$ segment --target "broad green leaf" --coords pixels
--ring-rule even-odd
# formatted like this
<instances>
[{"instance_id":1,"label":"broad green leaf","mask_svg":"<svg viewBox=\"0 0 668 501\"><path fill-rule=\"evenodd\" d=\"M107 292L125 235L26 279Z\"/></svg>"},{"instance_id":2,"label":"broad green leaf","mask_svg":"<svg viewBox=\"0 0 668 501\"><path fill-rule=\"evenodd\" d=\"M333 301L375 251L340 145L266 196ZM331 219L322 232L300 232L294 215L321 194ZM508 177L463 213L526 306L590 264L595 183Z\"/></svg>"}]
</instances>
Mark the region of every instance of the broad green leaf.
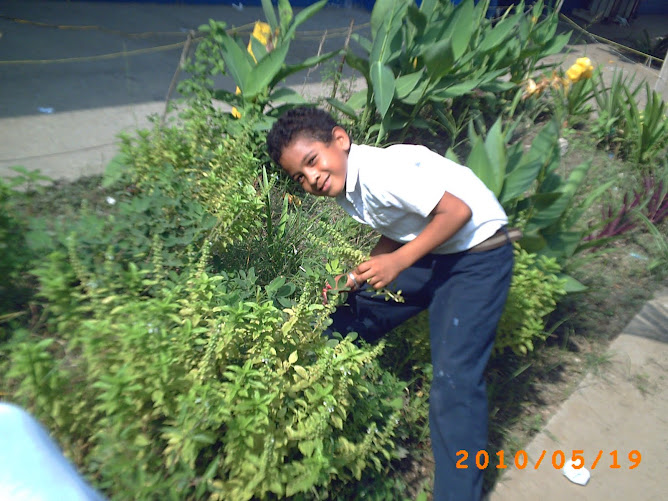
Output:
<instances>
[{"instance_id":1,"label":"broad green leaf","mask_svg":"<svg viewBox=\"0 0 668 501\"><path fill-rule=\"evenodd\" d=\"M562 260L571 257L575 251L583 237L582 232L564 231L559 231L553 234L544 235L546 242L546 246L540 250L540 254L544 255L548 257L553 257Z\"/></svg>"},{"instance_id":2,"label":"broad green leaf","mask_svg":"<svg viewBox=\"0 0 668 501\"><path fill-rule=\"evenodd\" d=\"M293 10L290 4L289 0L278 0L278 7L280 27L280 33L286 33L288 30L293 18Z\"/></svg>"},{"instance_id":3,"label":"broad green leaf","mask_svg":"<svg viewBox=\"0 0 668 501\"><path fill-rule=\"evenodd\" d=\"M344 103L337 99L333 98L326 98L326 101L333 107L351 118L357 118L358 115L354 108L350 107L348 104Z\"/></svg>"},{"instance_id":4,"label":"broad green leaf","mask_svg":"<svg viewBox=\"0 0 668 501\"><path fill-rule=\"evenodd\" d=\"M382 118L384 118L394 97L395 89L395 82L394 75L390 69L379 61L377 61L371 64L370 72L370 76L373 88L374 96L376 107Z\"/></svg>"},{"instance_id":5,"label":"broad green leaf","mask_svg":"<svg viewBox=\"0 0 668 501\"><path fill-rule=\"evenodd\" d=\"M498 191L494 191L496 195L499 196L503 183L506 170L507 159L506 154L505 136L502 127L500 117L489 130L485 139L485 147L488 157L495 166L494 174L497 175L493 185L498 187Z\"/></svg>"},{"instance_id":6,"label":"broad green leaf","mask_svg":"<svg viewBox=\"0 0 668 501\"><path fill-rule=\"evenodd\" d=\"M424 73L422 69L420 71L404 75L396 79L396 96L400 99L405 97L414 90L420 79Z\"/></svg>"},{"instance_id":7,"label":"broad green leaf","mask_svg":"<svg viewBox=\"0 0 668 501\"><path fill-rule=\"evenodd\" d=\"M407 5L404 0L376 0L371 13L371 28L372 38L376 38L378 32L386 21L387 19L391 17L393 12L401 8L401 4Z\"/></svg>"},{"instance_id":8,"label":"broad green leaf","mask_svg":"<svg viewBox=\"0 0 668 501\"><path fill-rule=\"evenodd\" d=\"M439 80L451 70L455 61L451 40L448 39L437 42L428 48L423 54L429 77L433 80Z\"/></svg>"},{"instance_id":9,"label":"broad green leaf","mask_svg":"<svg viewBox=\"0 0 668 501\"><path fill-rule=\"evenodd\" d=\"M367 103L367 99L368 91L367 89L362 89L351 96L348 100L346 104L350 107L356 110L362 109Z\"/></svg>"},{"instance_id":10,"label":"broad green leaf","mask_svg":"<svg viewBox=\"0 0 668 501\"><path fill-rule=\"evenodd\" d=\"M569 32L564 34L558 35L550 40L539 53L542 58L555 54L560 53L570 40L572 32Z\"/></svg>"},{"instance_id":11,"label":"broad green leaf","mask_svg":"<svg viewBox=\"0 0 668 501\"><path fill-rule=\"evenodd\" d=\"M591 166L591 162L586 162L576 167L571 173L567 181L563 186L561 190L562 196L547 208L540 211L529 221L529 225L536 228L545 228L558 221L566 209L570 206L573 196L585 177L588 171Z\"/></svg>"},{"instance_id":12,"label":"broad green leaf","mask_svg":"<svg viewBox=\"0 0 668 501\"><path fill-rule=\"evenodd\" d=\"M402 102L409 105L416 105L425 96L430 96L431 94L429 91L430 85L430 81L426 79L420 82L415 89L406 96L400 100Z\"/></svg>"},{"instance_id":13,"label":"broad green leaf","mask_svg":"<svg viewBox=\"0 0 668 501\"><path fill-rule=\"evenodd\" d=\"M451 147L446 151L445 158L446 158L454 162L459 164L461 162L460 161L457 155L452 147Z\"/></svg>"},{"instance_id":14,"label":"broad green leaf","mask_svg":"<svg viewBox=\"0 0 668 501\"><path fill-rule=\"evenodd\" d=\"M370 65L369 61L363 58L358 56L349 50L346 54L346 63L352 68L358 71L363 75L369 86L371 85L370 78Z\"/></svg>"},{"instance_id":15,"label":"broad green leaf","mask_svg":"<svg viewBox=\"0 0 668 501\"><path fill-rule=\"evenodd\" d=\"M471 37L476 26L473 21L474 9L474 5L473 0L465 0L456 8L453 18L452 23L455 28L452 33L452 47L455 60L458 60L465 52L468 47Z\"/></svg>"},{"instance_id":16,"label":"broad green leaf","mask_svg":"<svg viewBox=\"0 0 668 501\"><path fill-rule=\"evenodd\" d=\"M262 44L259 40L252 36L250 38L250 42L252 53L255 58L255 62L259 61L266 56L268 52L264 44Z\"/></svg>"},{"instance_id":17,"label":"broad green leaf","mask_svg":"<svg viewBox=\"0 0 668 501\"><path fill-rule=\"evenodd\" d=\"M252 98L267 88L282 67L290 45L287 42L282 44L277 48L267 54L264 58L260 60L256 66L252 68L248 76L248 81L245 89L241 88L246 98Z\"/></svg>"},{"instance_id":18,"label":"broad green leaf","mask_svg":"<svg viewBox=\"0 0 668 501\"><path fill-rule=\"evenodd\" d=\"M452 85L442 90L434 92L430 94L430 100L437 101L442 101L449 98L458 97L468 94L474 89L478 87L480 80L471 80L457 84Z\"/></svg>"},{"instance_id":19,"label":"broad green leaf","mask_svg":"<svg viewBox=\"0 0 668 501\"><path fill-rule=\"evenodd\" d=\"M516 15L500 21L493 29L487 31L481 43L477 48L477 51L482 52L487 52L500 46L511 34L518 23L520 18Z\"/></svg>"},{"instance_id":20,"label":"broad green leaf","mask_svg":"<svg viewBox=\"0 0 668 501\"><path fill-rule=\"evenodd\" d=\"M567 294L583 292L589 288L571 276L563 273L556 274L559 279L565 280L564 289Z\"/></svg>"},{"instance_id":21,"label":"broad green leaf","mask_svg":"<svg viewBox=\"0 0 668 501\"><path fill-rule=\"evenodd\" d=\"M278 28L279 24L276 15L276 13L271 0L261 0L261 2L265 17L272 30L272 32Z\"/></svg>"},{"instance_id":22,"label":"broad green leaf","mask_svg":"<svg viewBox=\"0 0 668 501\"><path fill-rule=\"evenodd\" d=\"M515 198L520 196L532 185L541 169L542 163L540 159L535 159L524 162L515 168L506 176L502 192L499 200L503 204L508 202Z\"/></svg>"},{"instance_id":23,"label":"broad green leaf","mask_svg":"<svg viewBox=\"0 0 668 501\"><path fill-rule=\"evenodd\" d=\"M304 104L307 102L302 95L293 89L286 87L282 87L273 91L270 96L270 100L273 104L277 103L284 104Z\"/></svg>"},{"instance_id":24,"label":"broad green leaf","mask_svg":"<svg viewBox=\"0 0 668 501\"><path fill-rule=\"evenodd\" d=\"M498 180L499 179L498 170L493 162L488 155L484 143L481 138L477 137L473 141L473 146L466 164L488 188L498 196L501 186Z\"/></svg>"},{"instance_id":25,"label":"broad green leaf","mask_svg":"<svg viewBox=\"0 0 668 501\"><path fill-rule=\"evenodd\" d=\"M364 37L357 33L355 33L351 35L351 39L358 43L367 53L371 53L372 44L371 40L367 39L369 38Z\"/></svg>"},{"instance_id":26,"label":"broad green leaf","mask_svg":"<svg viewBox=\"0 0 668 501\"><path fill-rule=\"evenodd\" d=\"M222 56L225 62L228 71L241 91L245 93L247 89L248 81L248 76L251 71L251 64L249 61L249 56L244 49L241 48L236 41L226 34L222 34L221 40Z\"/></svg>"},{"instance_id":27,"label":"broad green leaf","mask_svg":"<svg viewBox=\"0 0 668 501\"><path fill-rule=\"evenodd\" d=\"M392 10L387 11L387 15L378 29L374 32L373 41L370 57L370 64L379 61L385 64L398 55L401 51L402 42L401 31L403 24L403 19L407 4L404 2L394 2L394 6Z\"/></svg>"}]
</instances>

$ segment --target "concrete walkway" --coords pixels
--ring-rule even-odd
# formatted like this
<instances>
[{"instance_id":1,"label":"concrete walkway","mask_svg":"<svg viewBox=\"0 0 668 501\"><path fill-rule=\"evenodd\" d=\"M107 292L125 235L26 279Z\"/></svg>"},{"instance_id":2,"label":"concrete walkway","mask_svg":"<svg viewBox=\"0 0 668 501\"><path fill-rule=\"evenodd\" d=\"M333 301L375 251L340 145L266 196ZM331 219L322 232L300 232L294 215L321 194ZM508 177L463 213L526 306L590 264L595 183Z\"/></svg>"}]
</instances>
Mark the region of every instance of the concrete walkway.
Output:
<instances>
[{"instance_id":1,"label":"concrete walkway","mask_svg":"<svg viewBox=\"0 0 668 501\"><path fill-rule=\"evenodd\" d=\"M611 362L602 367L598 375L589 374L543 429L525 449L528 457L527 466L521 470L513 465L513 458L505 460L509 467L499 479L488 501L622 501L655 501L668 499L668 290L664 290L643 308L609 347ZM563 452L567 461L575 450L580 450L591 476L587 485L581 486L571 482L552 464L553 456L558 467L561 460L558 450ZM638 456L628 456L634 450L641 454L640 464L631 470ZM618 468L610 468L614 463L613 452L617 455ZM602 453L597 465L592 468L600 450ZM543 451L547 452L536 470Z\"/></svg>"}]
</instances>

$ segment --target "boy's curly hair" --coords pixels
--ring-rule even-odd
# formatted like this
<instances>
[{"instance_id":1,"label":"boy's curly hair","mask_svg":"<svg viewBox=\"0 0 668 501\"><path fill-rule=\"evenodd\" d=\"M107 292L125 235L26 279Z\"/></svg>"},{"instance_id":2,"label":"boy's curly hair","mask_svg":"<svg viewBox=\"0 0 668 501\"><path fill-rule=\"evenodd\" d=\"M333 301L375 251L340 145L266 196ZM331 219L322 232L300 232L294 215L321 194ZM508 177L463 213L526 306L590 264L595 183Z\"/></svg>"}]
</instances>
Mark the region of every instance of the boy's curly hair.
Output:
<instances>
[{"instance_id":1,"label":"boy's curly hair","mask_svg":"<svg viewBox=\"0 0 668 501\"><path fill-rule=\"evenodd\" d=\"M283 151L293 140L300 136L319 141L329 144L332 139L332 131L338 124L329 113L317 108L305 106L301 106L289 110L283 114L279 118L273 125L267 137L267 144L268 152L272 160L278 164Z\"/></svg>"}]
</instances>

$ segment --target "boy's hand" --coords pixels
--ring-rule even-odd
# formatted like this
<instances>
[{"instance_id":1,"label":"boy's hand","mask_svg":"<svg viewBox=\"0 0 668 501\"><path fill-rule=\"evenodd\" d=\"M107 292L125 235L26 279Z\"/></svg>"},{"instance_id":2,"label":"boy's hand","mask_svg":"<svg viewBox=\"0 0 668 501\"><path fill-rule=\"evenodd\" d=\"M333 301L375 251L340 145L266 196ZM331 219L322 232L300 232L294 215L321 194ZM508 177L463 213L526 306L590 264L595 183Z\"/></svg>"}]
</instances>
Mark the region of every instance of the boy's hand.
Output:
<instances>
[{"instance_id":1,"label":"boy's hand","mask_svg":"<svg viewBox=\"0 0 668 501\"><path fill-rule=\"evenodd\" d=\"M355 269L354 273L359 283L367 282L375 289L380 289L387 286L396 279L399 273L405 268L394 253L382 254L373 257L361 264Z\"/></svg>"}]
</instances>

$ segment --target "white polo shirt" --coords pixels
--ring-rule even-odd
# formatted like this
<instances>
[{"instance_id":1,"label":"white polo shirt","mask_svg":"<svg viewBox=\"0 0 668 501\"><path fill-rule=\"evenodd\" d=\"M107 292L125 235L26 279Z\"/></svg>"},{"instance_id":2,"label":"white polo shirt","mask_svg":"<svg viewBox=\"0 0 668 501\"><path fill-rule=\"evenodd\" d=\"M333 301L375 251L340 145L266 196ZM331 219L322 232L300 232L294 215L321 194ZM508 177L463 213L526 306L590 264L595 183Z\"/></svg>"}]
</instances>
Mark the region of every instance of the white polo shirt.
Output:
<instances>
[{"instance_id":1,"label":"white polo shirt","mask_svg":"<svg viewBox=\"0 0 668 501\"><path fill-rule=\"evenodd\" d=\"M468 204L472 214L471 219L451 238L435 249L431 253L447 254L464 251L486 240L507 222L507 216L494 195L470 169L447 159L423 146L400 144L383 148L352 144L348 159L345 190L335 200L358 222L368 225L386 237L402 243L411 241L422 232L431 219L430 215L446 191Z\"/></svg>"}]
</instances>

